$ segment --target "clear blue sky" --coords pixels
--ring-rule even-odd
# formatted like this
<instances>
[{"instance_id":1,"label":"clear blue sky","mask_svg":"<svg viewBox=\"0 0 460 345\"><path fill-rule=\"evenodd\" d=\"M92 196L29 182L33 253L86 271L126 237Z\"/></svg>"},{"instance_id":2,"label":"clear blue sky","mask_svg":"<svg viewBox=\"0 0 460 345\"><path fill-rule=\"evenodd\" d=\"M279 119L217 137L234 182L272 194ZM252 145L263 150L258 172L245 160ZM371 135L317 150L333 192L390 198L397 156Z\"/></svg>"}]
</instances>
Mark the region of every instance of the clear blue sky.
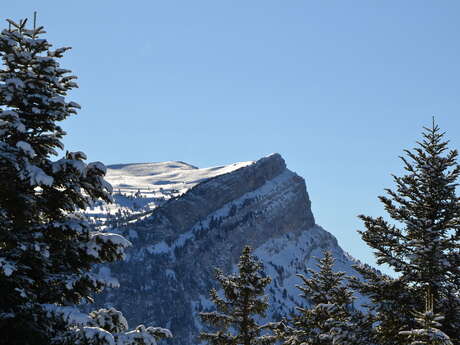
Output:
<instances>
[{"instance_id":1,"label":"clear blue sky","mask_svg":"<svg viewBox=\"0 0 460 345\"><path fill-rule=\"evenodd\" d=\"M40 24L45 25L48 39L56 44L73 46L62 65L78 74L80 87L72 96L83 108L78 116L66 122L65 127L69 133L65 142L68 150L82 150L93 160L111 163L181 160L200 167L205 167L256 159L274 152L282 153L290 169L306 179L317 222L338 237L340 244L357 258L373 263L373 256L355 231L362 226L356 215L384 215L376 197L393 184L389 174L402 172L398 157L404 148L411 148L420 136L421 126L430 124L434 114L454 147L460 148L460 20L460 3L456 1L311 1L304 0L222 1L35 1L6 1L0 5L2 17L16 19L30 16L37 9Z\"/></svg>"}]
</instances>

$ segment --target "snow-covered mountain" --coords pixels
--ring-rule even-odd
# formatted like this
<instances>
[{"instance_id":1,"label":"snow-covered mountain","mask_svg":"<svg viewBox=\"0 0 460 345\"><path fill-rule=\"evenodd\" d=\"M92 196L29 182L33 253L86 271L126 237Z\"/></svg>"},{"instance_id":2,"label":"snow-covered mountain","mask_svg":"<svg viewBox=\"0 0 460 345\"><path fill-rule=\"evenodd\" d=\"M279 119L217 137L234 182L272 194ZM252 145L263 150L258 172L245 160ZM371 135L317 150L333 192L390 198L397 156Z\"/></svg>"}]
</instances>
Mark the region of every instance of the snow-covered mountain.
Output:
<instances>
[{"instance_id":1,"label":"snow-covered mountain","mask_svg":"<svg viewBox=\"0 0 460 345\"><path fill-rule=\"evenodd\" d=\"M315 224L304 179L286 168L285 160L278 154L274 154L256 161L212 168L200 169L182 162L174 162L116 165L108 167L107 179L113 186L115 203L108 205L96 205L88 212L97 220L121 233L133 243L126 260L109 267L112 273L120 282L120 289L106 291L96 299L99 305L114 306L121 309L131 324L145 323L170 328L174 334L173 344L198 344L196 337L201 327L197 313L211 307L208 298L209 289L214 286L214 267L219 267L227 272L233 271L244 245L248 244L255 248L255 253L264 263L266 272L273 280L267 292L271 295L271 305L267 320L276 320L292 311L299 302L296 273L306 273L307 266L313 268L325 248L331 250L336 260L336 269L355 274L351 266L357 262L340 248L335 237Z\"/></svg>"}]
</instances>

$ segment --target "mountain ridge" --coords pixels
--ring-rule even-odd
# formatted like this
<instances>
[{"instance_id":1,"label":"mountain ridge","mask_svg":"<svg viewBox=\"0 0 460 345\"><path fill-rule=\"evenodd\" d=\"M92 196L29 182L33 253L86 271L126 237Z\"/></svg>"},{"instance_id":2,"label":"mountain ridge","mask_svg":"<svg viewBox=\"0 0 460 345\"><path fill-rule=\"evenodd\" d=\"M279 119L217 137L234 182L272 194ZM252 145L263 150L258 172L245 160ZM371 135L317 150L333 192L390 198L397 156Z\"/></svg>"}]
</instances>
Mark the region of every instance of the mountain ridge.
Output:
<instances>
[{"instance_id":1,"label":"mountain ridge","mask_svg":"<svg viewBox=\"0 0 460 345\"><path fill-rule=\"evenodd\" d=\"M300 301L294 285L298 283L296 273L307 273L307 268L314 268L316 256L320 257L324 249L332 249L339 268L353 274L352 264L358 263L339 247L335 237L316 225L304 179L288 169L284 160L279 154L274 154L252 162L221 167L214 171L203 169L208 173L225 172L204 178L198 182L191 174L188 181L179 181L183 187L177 194L168 192L177 188L178 181L173 168L168 173L176 179L170 184L150 185L143 189L131 185L125 192L137 190L132 203L146 201L139 209L132 208L134 220L129 223L114 226L112 230L124 235L134 244L128 252L126 261L110 266L113 274L121 283L120 289L107 291L96 299L99 306L114 306L122 310L130 322L144 322L171 328L175 336L171 344L195 344L197 335L201 327L197 314L210 306L207 296L210 288L215 286L213 267L218 267L228 272L234 270L243 246L248 244L254 247L255 253L264 262L266 271L274 279L267 292L271 297L271 307L266 320L288 315ZM120 180L109 171L107 179L120 187ZM149 213L136 219L136 211L140 216L147 208ZM163 190L164 201L156 201ZM116 195L115 200L121 200L129 197Z\"/></svg>"}]
</instances>

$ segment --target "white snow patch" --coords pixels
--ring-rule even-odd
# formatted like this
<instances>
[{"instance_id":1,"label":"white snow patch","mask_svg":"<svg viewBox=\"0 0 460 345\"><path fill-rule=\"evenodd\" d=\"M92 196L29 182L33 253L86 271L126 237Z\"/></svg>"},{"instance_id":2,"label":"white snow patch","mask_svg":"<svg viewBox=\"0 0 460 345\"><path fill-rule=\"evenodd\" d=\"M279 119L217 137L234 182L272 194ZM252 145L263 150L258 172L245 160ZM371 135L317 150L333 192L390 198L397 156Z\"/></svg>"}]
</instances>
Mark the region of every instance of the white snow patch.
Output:
<instances>
[{"instance_id":1,"label":"white snow patch","mask_svg":"<svg viewBox=\"0 0 460 345\"><path fill-rule=\"evenodd\" d=\"M171 248L167 245L165 241L162 241L154 245L147 247L147 251L151 254L158 254L165 253L169 252Z\"/></svg>"},{"instance_id":2,"label":"white snow patch","mask_svg":"<svg viewBox=\"0 0 460 345\"><path fill-rule=\"evenodd\" d=\"M47 186L51 186L55 180L51 176L47 175L42 169L34 165L30 164L28 160L24 160L24 172L21 171L21 176L24 180L28 178L30 186L41 186L39 185Z\"/></svg>"},{"instance_id":3,"label":"white snow patch","mask_svg":"<svg viewBox=\"0 0 460 345\"><path fill-rule=\"evenodd\" d=\"M32 158L36 156L36 154L30 144L24 141L19 141L16 143L16 147L17 147L20 149L30 157Z\"/></svg>"},{"instance_id":4,"label":"white snow patch","mask_svg":"<svg viewBox=\"0 0 460 345\"><path fill-rule=\"evenodd\" d=\"M111 287L113 288L117 288L119 287L119 283L118 279L114 278L111 273L111 269L109 267L105 266L99 266L99 271L97 276L98 280L103 280L106 285Z\"/></svg>"},{"instance_id":5,"label":"white snow patch","mask_svg":"<svg viewBox=\"0 0 460 345\"><path fill-rule=\"evenodd\" d=\"M41 306L45 311L51 315L59 316L66 320L73 325L87 325L90 319L89 316L90 315L80 312L77 308L69 306L59 306L52 304L45 304Z\"/></svg>"},{"instance_id":6,"label":"white snow patch","mask_svg":"<svg viewBox=\"0 0 460 345\"><path fill-rule=\"evenodd\" d=\"M4 258L0 258L0 269L2 269L5 276L11 276L14 271L16 270L16 266L14 264L7 262Z\"/></svg>"}]
</instances>

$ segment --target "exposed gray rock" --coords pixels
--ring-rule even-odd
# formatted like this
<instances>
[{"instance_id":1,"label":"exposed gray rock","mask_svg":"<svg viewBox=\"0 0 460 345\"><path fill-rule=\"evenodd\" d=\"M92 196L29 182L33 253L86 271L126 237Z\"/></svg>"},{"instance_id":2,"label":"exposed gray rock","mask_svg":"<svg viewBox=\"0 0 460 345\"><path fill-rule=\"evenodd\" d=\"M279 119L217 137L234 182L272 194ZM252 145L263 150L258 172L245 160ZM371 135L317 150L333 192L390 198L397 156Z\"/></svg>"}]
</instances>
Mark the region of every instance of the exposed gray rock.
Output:
<instances>
[{"instance_id":1,"label":"exposed gray rock","mask_svg":"<svg viewBox=\"0 0 460 345\"><path fill-rule=\"evenodd\" d=\"M132 241L133 246L128 252L127 260L111 267L113 275L119 279L121 285L119 289L107 291L96 299L99 305L114 306L121 309L131 324L145 323L170 328L174 335L173 344L198 344L196 337L201 327L197 313L211 306L207 300L209 289L214 286L214 267L219 267L228 272L233 270L244 245L248 244L257 249L256 254L264 261L266 270L274 279L269 289L272 304L268 318L277 318L292 311L298 298L296 273L305 273L306 267L314 265L313 255L320 256L323 249L328 248L333 250L339 269L352 273L352 259L340 249L334 237L316 225L311 210L304 179L287 169L283 158L277 153L237 170L205 180L178 197L168 201L144 218L117 229Z\"/></svg>"}]
</instances>

